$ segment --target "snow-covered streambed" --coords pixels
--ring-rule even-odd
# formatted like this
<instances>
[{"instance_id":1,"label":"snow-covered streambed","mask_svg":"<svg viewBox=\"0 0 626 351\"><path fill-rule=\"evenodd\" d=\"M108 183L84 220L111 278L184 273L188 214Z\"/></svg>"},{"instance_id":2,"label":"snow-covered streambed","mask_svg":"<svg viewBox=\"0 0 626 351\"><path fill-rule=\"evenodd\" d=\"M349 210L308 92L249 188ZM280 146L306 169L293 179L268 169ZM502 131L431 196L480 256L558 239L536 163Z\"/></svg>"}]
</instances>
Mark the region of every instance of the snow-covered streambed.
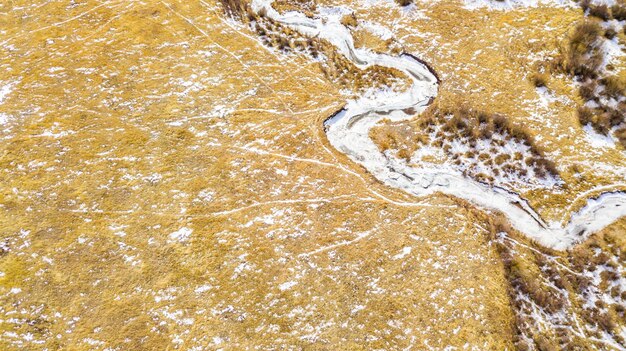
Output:
<instances>
[{"instance_id":1,"label":"snow-covered streambed","mask_svg":"<svg viewBox=\"0 0 626 351\"><path fill-rule=\"evenodd\" d=\"M411 118L415 112L422 112L437 94L438 80L428 67L409 55L394 56L374 53L354 47L351 33L340 21L340 15L329 13L313 19L298 12L279 13L272 8L272 0L252 0L252 10L257 13L264 11L267 17L304 35L323 39L334 45L337 50L361 69L377 65L397 69L405 73L413 82L409 90L399 93L386 88L368 92L358 99L348 101L344 109L327 120L325 126L330 143L336 148L364 167L386 185L401 189L416 196L423 196L437 192L449 194L469 201L481 207L502 212L516 229L542 244L553 249L564 250L626 215L626 193L621 192L607 193L589 201L583 209L572 215L570 221L564 227L559 224L547 224L518 194L502 188L489 186L460 175L442 169L416 168L397 158L381 153L369 136L369 130L382 119L397 121Z\"/></svg>"}]
</instances>

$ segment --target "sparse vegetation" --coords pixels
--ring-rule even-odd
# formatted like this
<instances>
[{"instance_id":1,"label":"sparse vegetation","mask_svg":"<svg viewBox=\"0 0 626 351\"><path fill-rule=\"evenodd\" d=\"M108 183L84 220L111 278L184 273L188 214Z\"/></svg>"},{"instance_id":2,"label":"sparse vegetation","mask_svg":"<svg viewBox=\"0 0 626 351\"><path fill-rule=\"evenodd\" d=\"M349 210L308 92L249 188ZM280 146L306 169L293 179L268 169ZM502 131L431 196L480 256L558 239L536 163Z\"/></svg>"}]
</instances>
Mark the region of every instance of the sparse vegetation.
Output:
<instances>
[{"instance_id":1,"label":"sparse vegetation","mask_svg":"<svg viewBox=\"0 0 626 351\"><path fill-rule=\"evenodd\" d=\"M543 150L535 141L529 131L522 127L510 123L503 115L489 114L465 108L454 110L441 111L435 108L431 108L419 118L419 126L424 130L434 132L437 138L451 138L456 139L460 137L466 139L470 147L474 147L480 139L491 140L499 147L508 139L527 146L531 154L527 156L526 163L531 166L539 177L558 176L558 172L554 163L547 159ZM505 170L516 172L522 172L518 164L507 154L497 154L492 156L497 165L506 165ZM503 139L493 139L496 134L503 137ZM439 132L435 130L435 126L440 126Z\"/></svg>"},{"instance_id":2,"label":"sparse vegetation","mask_svg":"<svg viewBox=\"0 0 626 351\"><path fill-rule=\"evenodd\" d=\"M626 147L625 143L619 128L622 125L626 122L626 105L622 102L613 107L605 103L608 99L618 100L624 96L625 86L624 82L615 76L610 76L599 79L590 80L580 85L579 94L585 101L592 101L596 104L597 108L579 107L577 113L578 119L581 125L585 125L590 124L597 132L605 135L609 134L613 128L617 127L615 135L619 143Z\"/></svg>"},{"instance_id":3,"label":"sparse vegetation","mask_svg":"<svg viewBox=\"0 0 626 351\"><path fill-rule=\"evenodd\" d=\"M370 135L382 151L396 150L400 156L408 161L418 147L431 146L443 151L451 162L459 167L464 174L484 183L493 184L497 178L521 181L532 175L540 179L558 179L558 171L555 164L546 157L543 149L538 146L530 132L519 126L511 124L504 116L481 112L466 108L461 108L454 110L440 110L437 106L432 106L417 118L417 125L410 129L402 125L387 124L373 129ZM511 154L499 151L508 143L514 147L527 148L528 151ZM458 145L468 149L459 154ZM453 148L453 142L458 146Z\"/></svg>"},{"instance_id":4,"label":"sparse vegetation","mask_svg":"<svg viewBox=\"0 0 626 351\"><path fill-rule=\"evenodd\" d=\"M284 53L302 53L315 58L326 57L318 62L327 79L335 83L351 89L357 92L362 91L374 86L389 86L401 88L406 83L405 78L398 70L377 66L371 66L363 70L359 69L348 59L336 51L333 45L321 39L304 36L286 26L269 19L264 13L255 14L248 11L247 16L253 28L266 45L276 48ZM357 25L355 15L346 15L342 20L347 25Z\"/></svg>"},{"instance_id":5,"label":"sparse vegetation","mask_svg":"<svg viewBox=\"0 0 626 351\"><path fill-rule=\"evenodd\" d=\"M614 127L618 127L626 123L626 109L622 103L615 107L607 101L613 99L617 101L623 96L626 88L625 82L616 76L607 76L601 69L604 58L599 46L603 37L612 38L617 34L610 28L604 31L598 23L587 20L577 25L570 37L557 65L567 73L580 80L579 94L585 102L594 102L589 106L595 106L594 108L588 107L580 107L577 111L577 116L581 125L590 125L599 133L608 135ZM582 1L581 6L603 20L610 18L610 10L605 6L597 6ZM617 4L614 11L620 14L621 5ZM623 138L616 136L619 142L626 148Z\"/></svg>"},{"instance_id":6,"label":"sparse vegetation","mask_svg":"<svg viewBox=\"0 0 626 351\"><path fill-rule=\"evenodd\" d=\"M518 334L515 338L516 347L522 350L572 350L592 348L586 335L597 337L603 334L603 338L610 337L616 344L623 344L624 340L619 334L620 327L624 325L622 304L607 304L603 301L610 296L615 299L623 299L620 295L620 289L613 289L613 284L620 286L618 279L622 279L616 272L623 263L620 258L625 242L620 229L613 230L612 235L594 236L589 242L575 247L566 254L546 251L520 238L514 230L500 230L495 227L503 220L497 216L490 220L491 224L490 231L504 265L506 274L511 284L509 291L512 306L516 311L515 325ZM561 323L568 323L574 320L578 327L576 333L572 333L570 328L562 328ZM594 283L590 272L596 273L600 270L601 283ZM587 304L589 299L596 301L594 305ZM539 313L547 318L536 318ZM596 345L602 349L603 343Z\"/></svg>"}]
</instances>

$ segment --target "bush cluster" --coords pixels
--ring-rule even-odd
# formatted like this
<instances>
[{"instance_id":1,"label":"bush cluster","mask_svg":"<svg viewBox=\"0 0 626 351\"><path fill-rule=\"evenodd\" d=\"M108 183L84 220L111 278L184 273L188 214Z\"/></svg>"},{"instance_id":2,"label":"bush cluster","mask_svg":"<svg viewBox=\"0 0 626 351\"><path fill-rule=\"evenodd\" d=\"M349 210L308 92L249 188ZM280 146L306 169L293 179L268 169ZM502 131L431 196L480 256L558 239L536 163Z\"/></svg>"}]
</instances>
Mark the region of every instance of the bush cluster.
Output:
<instances>
[{"instance_id":1,"label":"bush cluster","mask_svg":"<svg viewBox=\"0 0 626 351\"><path fill-rule=\"evenodd\" d=\"M441 110L433 107L425 111L420 118L420 127L425 130L432 131L436 125L442 126L436 137L443 140L446 136L463 137L467 139L470 147L475 147L478 140L483 139L491 139L494 134L506 135L514 141L528 146L532 154L523 161L528 165L532 167L537 175L543 178L549 175L558 176L557 166L545 156L545 151L536 142L533 136L526 128L513 124L504 116L497 114L492 114L465 108L460 108L453 110ZM501 160L500 164L512 158L520 161L519 157L510 157L522 155L507 155L506 160ZM494 144L503 142L498 140L493 140ZM495 163L499 161L494 159Z\"/></svg>"},{"instance_id":2,"label":"bush cluster","mask_svg":"<svg viewBox=\"0 0 626 351\"><path fill-rule=\"evenodd\" d=\"M615 134L619 142L626 148L626 104L622 102L615 104L609 104L602 102L613 99L617 101L624 96L626 89L626 82L615 76L609 76L601 77L601 69L604 58L599 46L600 40L606 33L597 22L585 21L577 26L570 37L566 48L561 59L561 67L565 69L566 73L579 78L582 82L579 89L579 94L585 102L594 102L588 106L595 106L578 108L577 115L580 125L590 125L600 134L607 135L615 128ZM605 7L592 6L588 8L592 13L604 12Z\"/></svg>"},{"instance_id":3,"label":"bush cluster","mask_svg":"<svg viewBox=\"0 0 626 351\"><path fill-rule=\"evenodd\" d=\"M598 76L603 60L603 54L599 47L600 39L604 33L600 25L595 22L585 21L577 26L570 37L567 47L561 59L563 68L571 75L581 77L585 79L592 79Z\"/></svg>"},{"instance_id":4,"label":"bush cluster","mask_svg":"<svg viewBox=\"0 0 626 351\"><path fill-rule=\"evenodd\" d=\"M604 21L615 19L619 21L626 20L626 1L622 0L618 0L613 6L609 6L605 4L593 4L591 0L582 0L580 3L581 8L591 16L596 17Z\"/></svg>"}]
</instances>

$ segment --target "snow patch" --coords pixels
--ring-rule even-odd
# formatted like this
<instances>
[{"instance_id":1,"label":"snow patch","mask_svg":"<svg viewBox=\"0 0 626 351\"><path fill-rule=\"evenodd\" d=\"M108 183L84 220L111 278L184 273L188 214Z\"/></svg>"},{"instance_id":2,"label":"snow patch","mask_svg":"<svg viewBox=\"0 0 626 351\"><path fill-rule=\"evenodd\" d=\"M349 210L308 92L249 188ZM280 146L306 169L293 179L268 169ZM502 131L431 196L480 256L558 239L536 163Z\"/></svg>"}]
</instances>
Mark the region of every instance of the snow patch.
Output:
<instances>
[{"instance_id":1,"label":"snow patch","mask_svg":"<svg viewBox=\"0 0 626 351\"><path fill-rule=\"evenodd\" d=\"M168 242L172 243L173 242L184 242L188 241L191 235L193 230L189 228L185 227L182 228L172 233L168 236L169 238Z\"/></svg>"},{"instance_id":2,"label":"snow patch","mask_svg":"<svg viewBox=\"0 0 626 351\"><path fill-rule=\"evenodd\" d=\"M393 259L396 260L401 259L405 257L411 253L412 249L412 247L404 247L400 253L393 256Z\"/></svg>"},{"instance_id":3,"label":"snow patch","mask_svg":"<svg viewBox=\"0 0 626 351\"><path fill-rule=\"evenodd\" d=\"M290 281L283 283L279 285L279 290L283 291L288 290L294 286L298 284L297 283L296 281Z\"/></svg>"},{"instance_id":4,"label":"snow patch","mask_svg":"<svg viewBox=\"0 0 626 351\"><path fill-rule=\"evenodd\" d=\"M613 140L610 136L600 134L595 131L592 126L588 124L582 128L585 133L585 138L590 145L595 148L614 148L615 144Z\"/></svg>"}]
</instances>

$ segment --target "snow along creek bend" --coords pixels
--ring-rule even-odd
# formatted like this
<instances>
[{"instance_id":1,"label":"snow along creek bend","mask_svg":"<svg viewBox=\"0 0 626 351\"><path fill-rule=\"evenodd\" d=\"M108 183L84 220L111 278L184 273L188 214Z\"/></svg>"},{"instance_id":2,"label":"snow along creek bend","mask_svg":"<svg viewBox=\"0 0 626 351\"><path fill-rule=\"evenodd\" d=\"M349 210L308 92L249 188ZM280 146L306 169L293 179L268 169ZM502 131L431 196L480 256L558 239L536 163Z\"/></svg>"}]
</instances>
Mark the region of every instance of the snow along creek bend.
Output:
<instances>
[{"instance_id":1,"label":"snow along creek bend","mask_svg":"<svg viewBox=\"0 0 626 351\"><path fill-rule=\"evenodd\" d=\"M377 65L397 69L411 78L412 84L408 90L399 93L387 88L366 93L358 99L348 101L343 109L324 122L327 136L333 146L364 167L379 180L389 186L397 188L419 197L439 192L465 199L482 208L501 212L507 217L513 227L546 247L558 250L565 250L626 215L626 192L607 192L594 199L588 200L586 206L571 216L569 223L564 227L557 223L546 224L537 212L519 195L503 188L484 184L464 176L440 169L411 167L405 162L382 153L369 136L369 130L381 120L386 118L392 121L406 120L423 111L437 95L438 79L428 67L410 55L392 56L355 48L350 30L340 23L340 16L327 15L322 18L309 18L299 12L278 13L272 6L273 0L252 0L251 9L256 13L265 12L265 16L306 36L323 39L335 46L338 51L361 69ZM403 112L412 110L410 114Z\"/></svg>"}]
</instances>

